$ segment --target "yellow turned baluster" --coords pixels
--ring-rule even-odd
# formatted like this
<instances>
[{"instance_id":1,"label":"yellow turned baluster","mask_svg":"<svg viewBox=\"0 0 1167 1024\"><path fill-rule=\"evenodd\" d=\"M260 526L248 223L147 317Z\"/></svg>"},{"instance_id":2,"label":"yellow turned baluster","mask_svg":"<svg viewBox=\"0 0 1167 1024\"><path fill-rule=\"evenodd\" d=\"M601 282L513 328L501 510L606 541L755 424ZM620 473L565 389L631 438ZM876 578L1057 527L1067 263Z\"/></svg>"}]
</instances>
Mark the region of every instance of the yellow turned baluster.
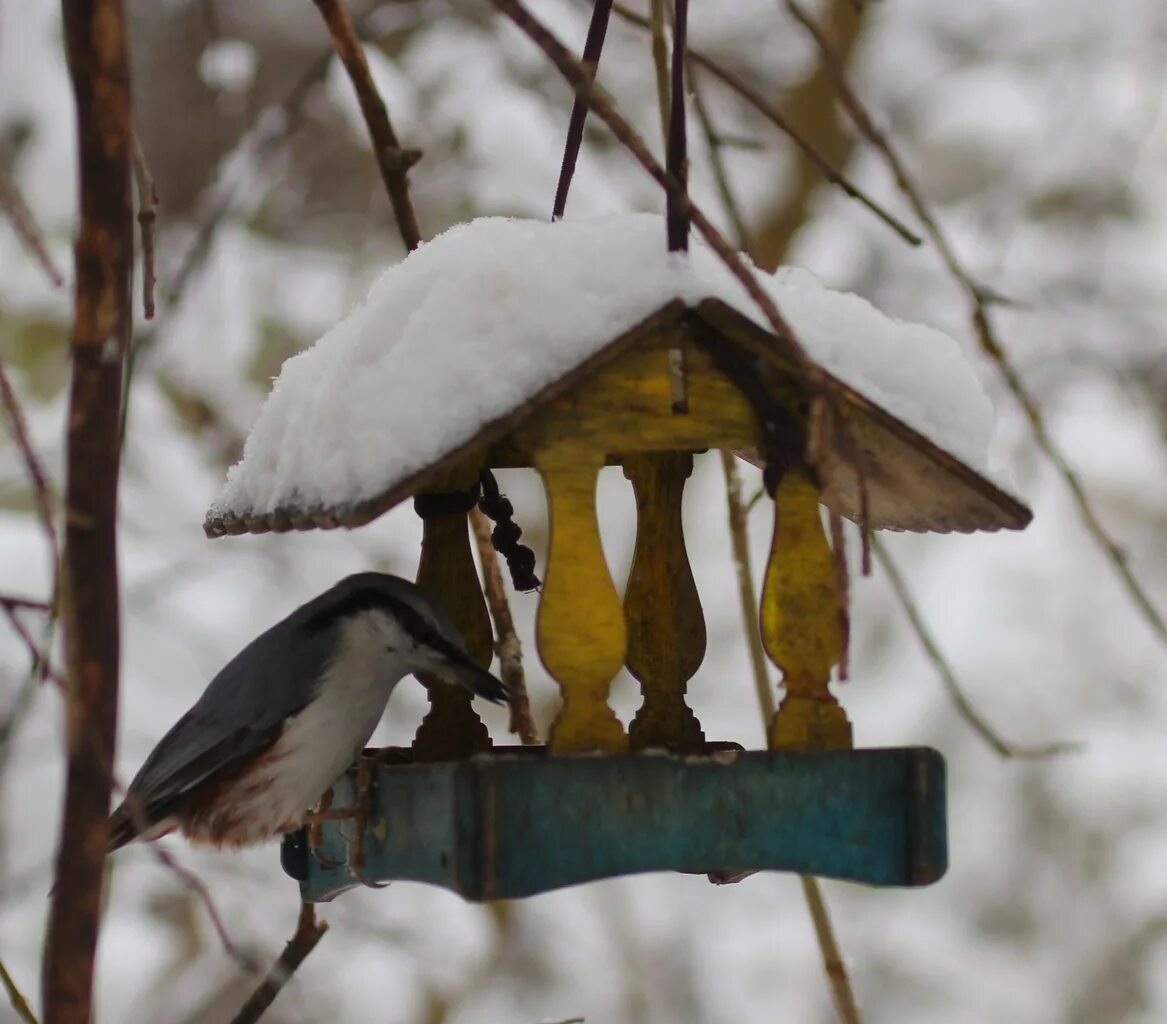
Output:
<instances>
[{"instance_id":1,"label":"yellow turned baluster","mask_svg":"<svg viewBox=\"0 0 1167 1024\"><path fill-rule=\"evenodd\" d=\"M470 654L483 667L490 666L493 645L490 621L471 551L466 511L430 516L424 519L422 549L417 575L417 583L445 607L462 634ZM431 706L416 733L413 747L418 760L435 761L462 759L492 746L489 734L473 708L470 691L423 674L420 679L426 685ZM442 489L452 491L473 485L477 478L476 472L466 472L442 481Z\"/></svg>"},{"instance_id":2,"label":"yellow turned baluster","mask_svg":"<svg viewBox=\"0 0 1167 1024\"><path fill-rule=\"evenodd\" d=\"M783 672L786 694L769 728L769 744L772 749L798 749L849 748L852 744L851 724L829 689L830 672L842 655L843 635L833 555L822 529L818 490L805 473L796 469L784 475L775 494L775 533L765 576L761 606L761 634L767 654Z\"/></svg>"},{"instance_id":3,"label":"yellow turned baluster","mask_svg":"<svg viewBox=\"0 0 1167 1024\"><path fill-rule=\"evenodd\" d=\"M631 748L662 747L682 753L701 749L705 738L699 722L684 700L686 684L699 667L705 655L706 633L701 605L685 547L682 524L682 499L684 484L692 469L692 455L680 452L626 455L623 468L635 491L637 506L637 531L635 552L623 603L629 636L626 665L641 684L644 702L629 726Z\"/></svg>"},{"instance_id":4,"label":"yellow turned baluster","mask_svg":"<svg viewBox=\"0 0 1167 1024\"><path fill-rule=\"evenodd\" d=\"M595 479L604 462L603 455L557 444L536 453L535 463L543 478L548 497L550 532L546 577L537 616L537 644L542 662L561 687L564 704L551 729L548 745L553 753L596 751L619 753L628 750L628 737L607 701L611 682L625 661L626 633L623 610L602 551L595 508Z\"/></svg>"}]
</instances>

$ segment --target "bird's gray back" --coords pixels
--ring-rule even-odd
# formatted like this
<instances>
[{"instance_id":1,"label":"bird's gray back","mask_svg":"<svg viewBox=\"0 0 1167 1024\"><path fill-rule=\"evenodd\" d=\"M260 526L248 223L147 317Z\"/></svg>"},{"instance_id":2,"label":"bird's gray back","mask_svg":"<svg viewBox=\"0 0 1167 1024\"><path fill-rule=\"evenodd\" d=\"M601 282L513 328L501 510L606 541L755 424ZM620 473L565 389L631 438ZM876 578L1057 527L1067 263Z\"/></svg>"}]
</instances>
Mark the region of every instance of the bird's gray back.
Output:
<instances>
[{"instance_id":1,"label":"bird's gray back","mask_svg":"<svg viewBox=\"0 0 1167 1024\"><path fill-rule=\"evenodd\" d=\"M461 635L445 611L411 582L381 573L369 572L349 576L287 616L251 642L216 675L195 704L159 743L129 786L147 805L164 804L214 775L228 770L259 754L278 738L285 722L312 701L318 683L339 646L341 625L350 617L370 608L390 609L397 615L424 620L414 623L420 629L433 628L441 642L462 648Z\"/></svg>"},{"instance_id":2,"label":"bird's gray back","mask_svg":"<svg viewBox=\"0 0 1167 1024\"><path fill-rule=\"evenodd\" d=\"M315 630L297 629L294 620L309 606L304 606L254 639L215 676L195 704L162 739L129 786L148 803L178 795L216 773L259 753L277 738L286 719L299 711L311 700L317 684L336 648L336 621Z\"/></svg>"}]
</instances>

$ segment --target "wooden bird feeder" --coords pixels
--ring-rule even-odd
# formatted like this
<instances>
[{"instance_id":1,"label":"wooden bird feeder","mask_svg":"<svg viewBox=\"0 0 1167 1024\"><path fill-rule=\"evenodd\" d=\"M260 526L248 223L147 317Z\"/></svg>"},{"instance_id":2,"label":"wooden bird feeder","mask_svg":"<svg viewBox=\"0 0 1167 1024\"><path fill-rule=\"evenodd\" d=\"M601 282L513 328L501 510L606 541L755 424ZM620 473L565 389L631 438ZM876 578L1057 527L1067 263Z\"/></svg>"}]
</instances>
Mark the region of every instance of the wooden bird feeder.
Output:
<instances>
[{"instance_id":1,"label":"wooden bird feeder","mask_svg":"<svg viewBox=\"0 0 1167 1024\"><path fill-rule=\"evenodd\" d=\"M292 495L271 512L213 508L205 530L216 535L362 526L411 496L462 493L487 469L532 467L543 477L551 534L537 616L538 656L561 690L562 704L544 748L496 748L462 692L431 686L431 706L410 749L387 752L376 771L367 820L328 822L320 848L306 858L303 898L323 901L359 881L420 880L444 886L475 900L521 897L580 882L648 870L725 871L776 869L896 886L928 885L946 869L944 764L938 752L923 748L853 750L851 723L827 685L845 644L836 562L822 525L820 504L873 530L966 531L1024 527L1029 510L969 467L847 385L826 374L830 401L816 405L792 346L719 299L669 302L430 461L357 502L305 504ZM760 601L760 640L784 679L785 695L768 729L768 750L746 752L709 741L684 695L706 652L704 617L685 547L680 508L695 454L712 448L757 453L772 492L774 533ZM466 505L426 516L417 581L446 605L483 666L492 660L492 629L472 555ZM595 505L596 476L605 465L621 465L636 494L637 534L631 571L622 598L602 552ZM608 704L609 687L625 665L640 684L644 701L626 728ZM332 808L354 806L356 769L333 791ZM724 680L723 700L754 700L746 680ZM351 858L357 826L362 864L355 870Z\"/></svg>"}]
</instances>

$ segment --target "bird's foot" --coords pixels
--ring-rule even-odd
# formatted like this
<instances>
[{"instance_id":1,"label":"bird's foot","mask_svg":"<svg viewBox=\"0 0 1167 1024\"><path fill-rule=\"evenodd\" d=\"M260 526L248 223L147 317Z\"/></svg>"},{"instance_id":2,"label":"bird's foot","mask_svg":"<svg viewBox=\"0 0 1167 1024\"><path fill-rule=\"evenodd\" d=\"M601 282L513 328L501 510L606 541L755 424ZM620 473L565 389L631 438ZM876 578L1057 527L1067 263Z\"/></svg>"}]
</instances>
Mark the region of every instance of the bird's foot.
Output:
<instances>
[{"instance_id":1,"label":"bird's foot","mask_svg":"<svg viewBox=\"0 0 1167 1024\"><path fill-rule=\"evenodd\" d=\"M364 877L365 857L365 837L367 832L375 786L376 771L382 761L376 752L369 755L363 755L358 759L356 795L353 810L353 838L350 848L348 868L355 878L368 888L384 888L389 883L381 883L370 881Z\"/></svg>"},{"instance_id":2,"label":"bird's foot","mask_svg":"<svg viewBox=\"0 0 1167 1024\"><path fill-rule=\"evenodd\" d=\"M323 844L323 826L325 821L346 819L351 816L349 811L345 809L332 810L333 791L329 789L322 797L317 809L306 814L306 840L308 848L319 864L326 868L340 867L341 862L325 857L321 851Z\"/></svg>"},{"instance_id":3,"label":"bird's foot","mask_svg":"<svg viewBox=\"0 0 1167 1024\"><path fill-rule=\"evenodd\" d=\"M376 756L362 756L358 759L357 767L356 795L353 808L354 831L350 850L349 867L359 878L365 863L364 841L370 815L370 806L373 794L375 771L377 764Z\"/></svg>"}]
</instances>

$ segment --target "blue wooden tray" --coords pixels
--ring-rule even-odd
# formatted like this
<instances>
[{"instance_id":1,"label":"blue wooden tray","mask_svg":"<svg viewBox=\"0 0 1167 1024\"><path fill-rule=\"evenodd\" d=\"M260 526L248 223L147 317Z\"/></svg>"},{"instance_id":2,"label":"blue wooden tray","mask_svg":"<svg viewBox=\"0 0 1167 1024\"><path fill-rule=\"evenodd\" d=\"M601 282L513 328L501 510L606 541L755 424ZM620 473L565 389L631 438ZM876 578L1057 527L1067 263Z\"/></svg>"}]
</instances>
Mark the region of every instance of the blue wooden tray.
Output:
<instances>
[{"instance_id":1,"label":"blue wooden tray","mask_svg":"<svg viewBox=\"0 0 1167 1024\"><path fill-rule=\"evenodd\" d=\"M916 747L822 752L747 752L725 750L693 757L647 752L624 756L544 756L538 748L506 748L459 763L383 763L375 773L359 880L350 865L353 820L327 821L318 851L285 845L285 867L300 880L304 900L323 902L360 883L412 880L440 885L475 901L518 898L592 880L658 870L697 872L757 869L790 871L887 886L922 886L940 879L947 867L944 760L936 750ZM333 809L353 806L356 792L355 768L333 788ZM407 759L409 751L388 750L386 761Z\"/></svg>"}]
</instances>

